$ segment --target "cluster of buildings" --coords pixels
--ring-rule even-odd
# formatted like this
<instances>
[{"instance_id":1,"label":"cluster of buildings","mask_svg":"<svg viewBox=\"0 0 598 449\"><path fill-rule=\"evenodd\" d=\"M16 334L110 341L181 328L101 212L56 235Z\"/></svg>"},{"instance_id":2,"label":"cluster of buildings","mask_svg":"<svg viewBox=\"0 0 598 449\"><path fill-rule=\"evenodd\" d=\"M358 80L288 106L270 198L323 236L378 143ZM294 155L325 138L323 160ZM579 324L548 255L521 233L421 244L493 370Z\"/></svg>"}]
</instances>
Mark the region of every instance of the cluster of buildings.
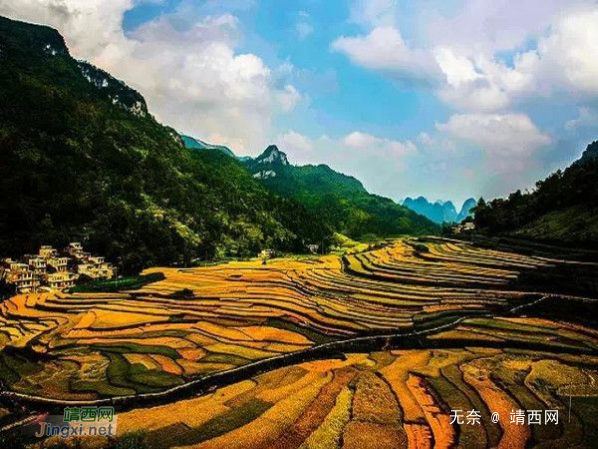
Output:
<instances>
[{"instance_id":1,"label":"cluster of buildings","mask_svg":"<svg viewBox=\"0 0 598 449\"><path fill-rule=\"evenodd\" d=\"M451 228L452 233L455 234L462 234L467 233L467 234L471 233L475 231L475 226L474 222L468 221L463 222L463 223L455 225Z\"/></svg>"},{"instance_id":2,"label":"cluster of buildings","mask_svg":"<svg viewBox=\"0 0 598 449\"><path fill-rule=\"evenodd\" d=\"M281 252L273 249L262 249L258 254L258 258L264 260L276 258L281 256L282 254ZM320 245L316 244L308 244L304 247L312 254L318 254L320 249Z\"/></svg>"},{"instance_id":3,"label":"cluster of buildings","mask_svg":"<svg viewBox=\"0 0 598 449\"><path fill-rule=\"evenodd\" d=\"M0 265L0 282L9 289L19 293L37 292L43 290L64 290L74 286L78 279L83 278L94 280L113 278L114 270L111 264L106 262L104 257L92 256L89 252L85 252L81 244L77 242L72 242L60 252L50 246L42 246L37 254L27 254L18 260L14 260L9 258L3 259Z\"/></svg>"}]
</instances>

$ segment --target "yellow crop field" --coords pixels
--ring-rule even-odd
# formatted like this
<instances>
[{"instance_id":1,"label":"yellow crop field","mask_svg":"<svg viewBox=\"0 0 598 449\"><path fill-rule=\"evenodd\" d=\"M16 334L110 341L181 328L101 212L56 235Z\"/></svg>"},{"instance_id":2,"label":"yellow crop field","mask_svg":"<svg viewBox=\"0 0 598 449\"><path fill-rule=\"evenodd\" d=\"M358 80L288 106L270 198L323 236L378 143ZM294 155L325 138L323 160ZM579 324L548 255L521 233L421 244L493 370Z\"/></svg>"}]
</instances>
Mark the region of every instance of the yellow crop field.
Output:
<instances>
[{"instance_id":1,"label":"yellow crop field","mask_svg":"<svg viewBox=\"0 0 598 449\"><path fill-rule=\"evenodd\" d=\"M510 423L510 413L520 408L527 395L538 385L558 383L553 372L559 363L553 355L528 352L446 350L432 356L428 350L414 350L349 355L345 361L321 360L277 369L213 391L203 396L168 404L119 413L118 426L125 431L144 431L151 447L163 447L172 441L166 429L177 428L176 447L217 448L221 447L250 448L293 447L307 449L353 447L422 448L459 447L465 443L459 440L470 430L497 440L487 445L508 448L526 448L534 435L536 444L551 445L547 435L563 435L583 441L584 429L579 424L579 416L588 410L577 404L571 411L574 418L570 422L562 417L555 434L535 434L534 425ZM450 413L453 399L465 393L480 415L480 424L452 423ZM598 369L598 360L590 362L586 356L568 356L567 364L576 381L591 387L594 381L584 375L590 365ZM403 383L410 396L394 395L395 388L388 380L398 361L406 379ZM501 366L529 374L521 390L513 388L508 377L503 377ZM551 405L563 413L567 399L555 390L549 388L544 390ZM500 422L492 425L488 415L495 412L500 415ZM498 426L501 430L497 434L491 426ZM395 359L390 365L380 362ZM598 390L591 397L598 400Z\"/></svg>"},{"instance_id":2,"label":"yellow crop field","mask_svg":"<svg viewBox=\"0 0 598 449\"><path fill-rule=\"evenodd\" d=\"M273 260L266 265L250 261L191 268L154 267L144 274L163 273L163 279L132 290L112 293L45 293L13 296L0 304L0 379L8 397L43 405L45 401L116 401L121 432L142 431L151 447L329 448L444 448L478 446L517 448L558 443L585 448L592 435L585 414L593 412L598 402L598 332L589 322L596 298L584 296L580 277L552 279L559 260L478 247L468 243L438 238L400 239L372 249L360 248L341 255ZM548 407L564 414L570 398L572 419L547 430L510 422L511 411ZM475 426L451 421L451 410L479 410L482 421ZM568 261L566 270L577 269L587 278L595 267L585 262ZM584 319L572 320L570 310L583 309ZM501 416L499 423L489 421L493 411ZM129 405L147 399L143 409Z\"/></svg>"}]
</instances>

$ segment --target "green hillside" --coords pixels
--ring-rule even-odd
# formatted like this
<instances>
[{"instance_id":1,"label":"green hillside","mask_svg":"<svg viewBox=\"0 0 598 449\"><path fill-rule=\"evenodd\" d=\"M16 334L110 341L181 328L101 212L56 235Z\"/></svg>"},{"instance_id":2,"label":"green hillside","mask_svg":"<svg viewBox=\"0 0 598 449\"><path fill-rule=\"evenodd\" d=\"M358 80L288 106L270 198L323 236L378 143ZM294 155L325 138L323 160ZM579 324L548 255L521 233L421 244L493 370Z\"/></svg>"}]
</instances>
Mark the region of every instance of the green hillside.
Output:
<instances>
[{"instance_id":1,"label":"green hillside","mask_svg":"<svg viewBox=\"0 0 598 449\"><path fill-rule=\"evenodd\" d=\"M573 244L575 245L598 244L598 141L590 143L580 159L563 171L559 170L544 180L537 183L534 191L525 193L519 191L512 193L507 199L496 199L488 203L481 201L475 209L475 223L478 230L492 234L506 234L520 236L549 242Z\"/></svg>"},{"instance_id":2,"label":"green hillside","mask_svg":"<svg viewBox=\"0 0 598 449\"><path fill-rule=\"evenodd\" d=\"M62 37L54 29L0 18L0 192L0 255L16 255L33 250L40 244L62 245L72 240L81 241L91 250L121 264L128 272L155 264L188 263L195 258L253 255L263 247L302 251L307 243L330 238L331 233L322 221L296 202L275 197L247 172L240 162L219 152L192 151L186 148L177 132L158 123L149 113L141 95L101 70L71 57Z\"/></svg>"},{"instance_id":3,"label":"green hillside","mask_svg":"<svg viewBox=\"0 0 598 449\"><path fill-rule=\"evenodd\" d=\"M414 234L435 233L439 227L427 219L396 203L390 199L368 193L361 183L357 179L337 172L325 165L294 166L289 163L286 155L275 146L270 146L258 157L244 163L255 178L260 179L274 193L295 199L323 219L336 231L357 239L372 237L388 237L403 234Z\"/></svg>"}]
</instances>

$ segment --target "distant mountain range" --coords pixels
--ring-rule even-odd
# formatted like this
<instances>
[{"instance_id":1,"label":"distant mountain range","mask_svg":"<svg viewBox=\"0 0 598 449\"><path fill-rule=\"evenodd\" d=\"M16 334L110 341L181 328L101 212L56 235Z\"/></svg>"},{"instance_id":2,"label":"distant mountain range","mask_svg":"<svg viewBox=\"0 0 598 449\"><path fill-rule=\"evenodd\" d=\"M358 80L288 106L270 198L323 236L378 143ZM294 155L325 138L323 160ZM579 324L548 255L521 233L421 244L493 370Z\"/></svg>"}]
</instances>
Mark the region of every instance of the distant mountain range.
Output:
<instances>
[{"instance_id":1,"label":"distant mountain range","mask_svg":"<svg viewBox=\"0 0 598 449\"><path fill-rule=\"evenodd\" d=\"M486 203L482 201L475 211L475 223L478 230L485 233L514 235L548 242L596 248L598 244L598 140L588 145L581 158L563 171L559 170L536 184L536 188L531 192L522 192L518 190L505 199L499 198Z\"/></svg>"},{"instance_id":2,"label":"distant mountain range","mask_svg":"<svg viewBox=\"0 0 598 449\"><path fill-rule=\"evenodd\" d=\"M408 197L404 200L403 205L415 212L426 217L435 223L439 224L446 223L459 223L470 215L472 209L476 206L477 202L474 198L470 198L465 201L459 212L451 201L442 202L442 201L431 202L424 197L421 196L415 199Z\"/></svg>"}]
</instances>

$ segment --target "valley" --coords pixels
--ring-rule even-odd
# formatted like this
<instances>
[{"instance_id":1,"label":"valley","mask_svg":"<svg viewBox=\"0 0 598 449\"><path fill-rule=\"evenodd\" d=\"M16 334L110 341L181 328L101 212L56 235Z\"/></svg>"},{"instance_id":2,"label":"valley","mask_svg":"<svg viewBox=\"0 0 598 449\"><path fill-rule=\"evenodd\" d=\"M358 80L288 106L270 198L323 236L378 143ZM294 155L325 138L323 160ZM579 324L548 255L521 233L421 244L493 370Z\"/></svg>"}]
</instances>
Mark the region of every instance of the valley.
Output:
<instances>
[{"instance_id":1,"label":"valley","mask_svg":"<svg viewBox=\"0 0 598 449\"><path fill-rule=\"evenodd\" d=\"M596 279L597 264L485 249L460 241L433 237L398 240L337 255L273 259L263 266L260 261L236 262L198 268L151 268L143 274L163 273L163 279L132 290L110 293L34 294L15 296L0 305L2 349L0 375L7 390L2 397L37 411L70 405L113 404L118 408L120 429L146 432L150 447L214 447L335 447L361 447L380 433L379 447L450 447L454 444L469 444L474 438L470 425L449 426L449 410L474 406L483 412L482 424L485 434L478 447L499 443L517 447L552 439L582 443L590 436L583 414L597 405L598 335L593 326L559 317L560 303L577 310L581 316L596 312L596 300L554 285L542 289L520 280L564 264L580 268L579 275ZM555 408L565 413L564 397L570 394L575 399L574 420L550 429L508 426L507 416L516 403L529 408ZM507 421L495 426L487 416L497 410Z\"/></svg>"},{"instance_id":2,"label":"valley","mask_svg":"<svg viewBox=\"0 0 598 449\"><path fill-rule=\"evenodd\" d=\"M279 68L251 53L252 38L238 49L245 26L232 12L219 17L185 10L166 2L123 2L123 8L174 8L136 29L120 30L132 17L114 13L117 41L88 46L87 26L67 26L61 20L104 22L103 7L84 1L73 11L64 1L50 12L44 1L29 8L36 20L61 10L54 28L18 20L17 9L1 4L0 43L0 320L0 448L33 449L291 448L310 449L393 448L596 448L598 397L598 147L587 134L573 135L594 117L584 103L558 106L561 124L533 120L520 110L507 111L508 87L529 74L491 88L498 78L518 74L520 60L541 61L512 54L513 68L495 58L474 60L450 47L427 56L391 26L375 27L369 35L350 37L356 24L303 55L311 62L339 63L345 50L376 42L375 56L404 52L409 71L432 71L415 83L394 81L365 86L361 75L344 87L352 100L342 103L345 63L336 70L301 67L285 55L270 55L282 63ZM57 420L69 431L62 414L85 406L113 408L119 431L112 436L33 436L36 427ZM453 109L436 103L455 97L485 97L488 93L506 95L498 107ZM129 61L106 67L138 87L147 97L95 64L128 54ZM427 93L403 97L383 94L388 89L421 89ZM462 205L425 199L469 197ZM188 45L194 45L171 67L167 61ZM268 25L282 2L265 13ZM312 90L330 76L330 89ZM166 59L155 67L148 63L156 54ZM327 53L314 60L310 52L321 48ZM301 21L311 20L307 11L298 11ZM203 17L187 31L183 23ZM316 108L335 104L332 114ZM110 58L97 57L106 48Z\"/></svg>"}]
</instances>

